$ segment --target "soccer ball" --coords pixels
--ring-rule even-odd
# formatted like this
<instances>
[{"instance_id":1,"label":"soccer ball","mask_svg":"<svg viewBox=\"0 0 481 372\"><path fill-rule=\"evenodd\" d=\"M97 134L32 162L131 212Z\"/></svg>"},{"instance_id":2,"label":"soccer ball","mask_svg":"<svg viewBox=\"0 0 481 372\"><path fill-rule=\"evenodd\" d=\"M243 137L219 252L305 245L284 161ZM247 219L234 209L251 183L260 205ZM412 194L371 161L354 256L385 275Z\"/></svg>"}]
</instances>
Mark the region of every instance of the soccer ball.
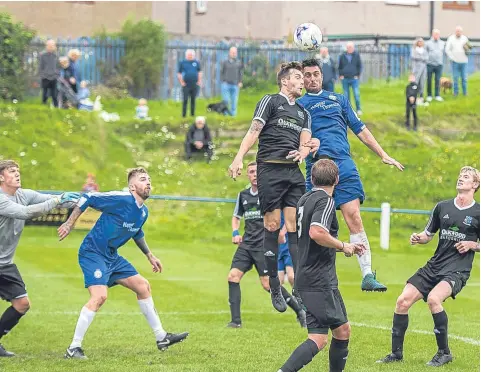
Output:
<instances>
[{"instance_id":1,"label":"soccer ball","mask_svg":"<svg viewBox=\"0 0 481 372\"><path fill-rule=\"evenodd\" d=\"M303 23L296 27L293 37L295 45L303 50L309 51L313 51L319 49L321 45L322 39L322 33L317 25L310 23Z\"/></svg>"}]
</instances>

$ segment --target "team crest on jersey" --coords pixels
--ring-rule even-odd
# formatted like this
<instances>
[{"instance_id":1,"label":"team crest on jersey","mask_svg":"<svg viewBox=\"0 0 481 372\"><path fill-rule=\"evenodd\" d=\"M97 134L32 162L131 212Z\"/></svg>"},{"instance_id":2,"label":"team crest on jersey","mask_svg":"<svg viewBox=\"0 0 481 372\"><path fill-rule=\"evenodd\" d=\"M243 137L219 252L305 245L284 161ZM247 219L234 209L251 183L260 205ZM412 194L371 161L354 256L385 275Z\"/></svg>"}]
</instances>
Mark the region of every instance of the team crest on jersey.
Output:
<instances>
[{"instance_id":1,"label":"team crest on jersey","mask_svg":"<svg viewBox=\"0 0 481 372\"><path fill-rule=\"evenodd\" d=\"M304 113L301 111L297 111L298 115L301 119L304 119Z\"/></svg>"},{"instance_id":2,"label":"team crest on jersey","mask_svg":"<svg viewBox=\"0 0 481 372\"><path fill-rule=\"evenodd\" d=\"M96 271L95 269L94 276L97 280L98 279L102 278L102 274L103 275L100 269L97 269Z\"/></svg>"},{"instance_id":3,"label":"team crest on jersey","mask_svg":"<svg viewBox=\"0 0 481 372\"><path fill-rule=\"evenodd\" d=\"M417 85L413 85L412 87L413 89L417 89L418 88Z\"/></svg>"},{"instance_id":4,"label":"team crest on jersey","mask_svg":"<svg viewBox=\"0 0 481 372\"><path fill-rule=\"evenodd\" d=\"M328 98L335 101L336 99L337 101L337 97L333 95L329 95L329 97Z\"/></svg>"},{"instance_id":5,"label":"team crest on jersey","mask_svg":"<svg viewBox=\"0 0 481 372\"><path fill-rule=\"evenodd\" d=\"M472 217L470 216L466 216L463 222L463 224L468 225L466 226L471 226L472 222Z\"/></svg>"}]
</instances>

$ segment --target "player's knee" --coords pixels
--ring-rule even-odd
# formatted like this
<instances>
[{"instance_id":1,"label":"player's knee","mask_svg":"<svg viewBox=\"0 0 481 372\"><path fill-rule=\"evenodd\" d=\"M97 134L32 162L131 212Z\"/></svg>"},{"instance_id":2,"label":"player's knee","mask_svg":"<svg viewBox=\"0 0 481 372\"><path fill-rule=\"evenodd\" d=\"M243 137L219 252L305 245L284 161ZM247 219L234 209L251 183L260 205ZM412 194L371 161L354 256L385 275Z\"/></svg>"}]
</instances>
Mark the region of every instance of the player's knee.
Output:
<instances>
[{"instance_id":1,"label":"player's knee","mask_svg":"<svg viewBox=\"0 0 481 372\"><path fill-rule=\"evenodd\" d=\"M148 297L151 295L151 289L150 284L148 280L144 278L142 278L142 282L139 286L138 291L139 292L138 294Z\"/></svg>"},{"instance_id":2,"label":"player's knee","mask_svg":"<svg viewBox=\"0 0 481 372\"><path fill-rule=\"evenodd\" d=\"M403 313L408 311L412 304L411 301L407 300L409 299L403 295L400 295L397 300L396 304L396 308L397 312L399 312Z\"/></svg>"},{"instance_id":3,"label":"player's knee","mask_svg":"<svg viewBox=\"0 0 481 372\"><path fill-rule=\"evenodd\" d=\"M28 298L26 297L22 297L24 298L16 299L15 301L12 305L19 313L24 314L30 309L30 302Z\"/></svg>"},{"instance_id":4,"label":"player's knee","mask_svg":"<svg viewBox=\"0 0 481 372\"><path fill-rule=\"evenodd\" d=\"M351 209L349 210L348 210L345 217L348 221L350 227L351 226L357 231L362 231L363 229L362 219L360 213L360 211L356 209Z\"/></svg>"},{"instance_id":5,"label":"player's knee","mask_svg":"<svg viewBox=\"0 0 481 372\"><path fill-rule=\"evenodd\" d=\"M101 294L97 294L93 296L92 295L91 302L93 303L94 307L98 309L99 308L106 302L107 298L107 293L103 294L103 293Z\"/></svg>"},{"instance_id":6,"label":"player's knee","mask_svg":"<svg viewBox=\"0 0 481 372\"><path fill-rule=\"evenodd\" d=\"M346 340L350 338L351 331L351 327L349 323L346 323L341 326L335 329L333 332L334 337L340 340Z\"/></svg>"},{"instance_id":7,"label":"player's knee","mask_svg":"<svg viewBox=\"0 0 481 372\"><path fill-rule=\"evenodd\" d=\"M268 231L273 232L279 229L280 229L280 220L274 219L275 220L268 221L265 223L265 227Z\"/></svg>"},{"instance_id":8,"label":"player's knee","mask_svg":"<svg viewBox=\"0 0 481 372\"><path fill-rule=\"evenodd\" d=\"M438 296L430 294L429 294L427 298L427 303L430 309L436 308L440 306L441 304L441 300Z\"/></svg>"},{"instance_id":9,"label":"player's knee","mask_svg":"<svg viewBox=\"0 0 481 372\"><path fill-rule=\"evenodd\" d=\"M320 350L324 349L327 345L328 340L327 335L315 334L310 334L309 333L308 338L316 343L318 350Z\"/></svg>"},{"instance_id":10,"label":"player's knee","mask_svg":"<svg viewBox=\"0 0 481 372\"><path fill-rule=\"evenodd\" d=\"M237 272L233 271L230 271L227 278L228 281L231 282L235 283L239 283L241 279L241 275Z\"/></svg>"}]
</instances>

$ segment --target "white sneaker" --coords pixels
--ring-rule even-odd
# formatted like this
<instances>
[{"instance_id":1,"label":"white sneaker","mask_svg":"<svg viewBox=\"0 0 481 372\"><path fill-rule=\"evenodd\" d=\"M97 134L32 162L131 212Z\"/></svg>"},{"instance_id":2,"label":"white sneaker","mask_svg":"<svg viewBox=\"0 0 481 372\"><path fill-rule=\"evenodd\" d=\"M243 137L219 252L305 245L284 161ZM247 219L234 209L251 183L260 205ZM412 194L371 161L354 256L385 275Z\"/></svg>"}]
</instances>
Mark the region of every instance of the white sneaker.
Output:
<instances>
[{"instance_id":1,"label":"white sneaker","mask_svg":"<svg viewBox=\"0 0 481 372\"><path fill-rule=\"evenodd\" d=\"M436 95L435 100L439 102L443 102L444 100L441 96L437 96Z\"/></svg>"},{"instance_id":2,"label":"white sneaker","mask_svg":"<svg viewBox=\"0 0 481 372\"><path fill-rule=\"evenodd\" d=\"M357 113L358 116L361 116L363 114L361 110L358 110Z\"/></svg>"},{"instance_id":3,"label":"white sneaker","mask_svg":"<svg viewBox=\"0 0 481 372\"><path fill-rule=\"evenodd\" d=\"M429 95L426 99L427 102L431 102L433 98L430 96Z\"/></svg>"}]
</instances>

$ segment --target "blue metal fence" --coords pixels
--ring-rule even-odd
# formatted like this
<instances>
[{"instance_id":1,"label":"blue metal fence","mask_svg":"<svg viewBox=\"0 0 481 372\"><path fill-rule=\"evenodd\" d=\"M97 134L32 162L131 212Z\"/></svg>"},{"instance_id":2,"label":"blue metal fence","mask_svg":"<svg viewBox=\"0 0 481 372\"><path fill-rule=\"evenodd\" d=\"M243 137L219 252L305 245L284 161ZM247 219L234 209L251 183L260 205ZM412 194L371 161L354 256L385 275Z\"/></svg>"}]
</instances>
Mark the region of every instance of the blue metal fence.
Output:
<instances>
[{"instance_id":1,"label":"blue metal fence","mask_svg":"<svg viewBox=\"0 0 481 372\"><path fill-rule=\"evenodd\" d=\"M199 93L204 97L211 97L220 95L220 67L222 62L227 59L229 44L224 42L189 41L170 40L167 45L161 82L157 96L158 98L180 100L182 88L177 79L177 68L179 61L183 59L186 49L194 49L202 65L204 76L204 85ZM82 79L89 81L93 86L104 82L103 71L117 69L125 52L125 43L118 39L99 39L82 37L78 39L57 39L59 56L66 55L69 49L75 48L80 50L81 56L79 63ZM409 71L410 61L411 44L394 44L387 41L383 44L363 44L357 45L357 50L361 53L363 61L363 73L361 77L361 82L371 79L385 79L398 78ZM271 71L277 67L281 62L291 60L301 60L314 53L308 53L292 48L286 48L282 42L272 42L255 45L247 44L240 44L238 48L240 58L244 64L246 73L255 73L251 63L260 57L266 62L266 70ZM30 81L31 94L38 94L38 58L44 47L43 42L37 39L31 45L26 55L25 64ZM469 74L479 71L480 61L480 50L478 46L472 50L469 56L468 69ZM343 50L343 45L337 44L328 45L331 57L336 60ZM446 60L444 75L451 75L451 68ZM268 79L266 74L254 78L263 79Z\"/></svg>"}]
</instances>

